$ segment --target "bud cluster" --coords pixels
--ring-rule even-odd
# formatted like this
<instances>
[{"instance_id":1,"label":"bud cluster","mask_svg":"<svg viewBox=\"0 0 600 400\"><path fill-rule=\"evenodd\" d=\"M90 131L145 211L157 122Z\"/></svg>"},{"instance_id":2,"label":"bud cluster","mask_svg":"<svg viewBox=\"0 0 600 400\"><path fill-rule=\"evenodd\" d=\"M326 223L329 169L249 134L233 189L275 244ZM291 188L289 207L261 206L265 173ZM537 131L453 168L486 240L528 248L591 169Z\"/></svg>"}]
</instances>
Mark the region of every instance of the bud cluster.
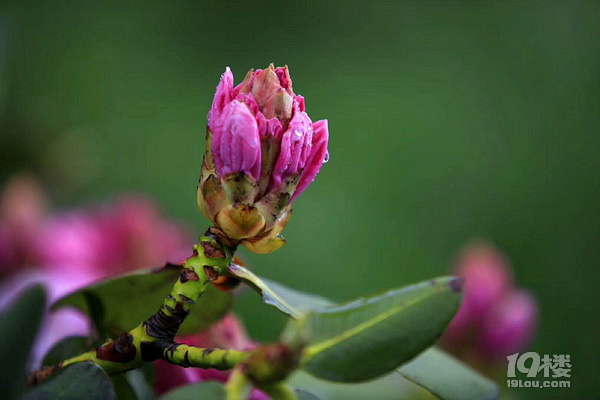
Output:
<instances>
[{"instance_id":1,"label":"bud cluster","mask_svg":"<svg viewBox=\"0 0 600 400\"><path fill-rule=\"evenodd\" d=\"M285 245L285 240L280 234L291 216L293 202L312 182L327 158L328 130L327 120L312 122L306 111L304 98L294 93L288 67L275 68L272 64L264 70L250 70L243 81L235 87L232 72L227 68L218 86L208 118L205 153L198 191L198 204L204 215L230 239L257 253L269 253Z\"/></svg>"}]
</instances>

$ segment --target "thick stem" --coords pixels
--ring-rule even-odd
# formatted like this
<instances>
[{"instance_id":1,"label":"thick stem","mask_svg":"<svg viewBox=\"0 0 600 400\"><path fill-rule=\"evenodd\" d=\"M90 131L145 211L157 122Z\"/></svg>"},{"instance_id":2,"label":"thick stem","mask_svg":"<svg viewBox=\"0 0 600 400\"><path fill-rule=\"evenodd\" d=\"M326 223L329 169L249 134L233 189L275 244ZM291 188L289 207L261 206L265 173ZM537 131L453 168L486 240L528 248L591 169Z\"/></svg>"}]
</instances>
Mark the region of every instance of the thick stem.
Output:
<instances>
[{"instance_id":1,"label":"thick stem","mask_svg":"<svg viewBox=\"0 0 600 400\"><path fill-rule=\"evenodd\" d=\"M240 367L236 367L232 372L225 386L226 400L245 400L249 391L251 387L251 382Z\"/></svg>"},{"instance_id":2,"label":"thick stem","mask_svg":"<svg viewBox=\"0 0 600 400\"><path fill-rule=\"evenodd\" d=\"M297 393L293 388L283 382L280 382L269 385L262 386L259 388L270 396L272 400L299 400L299 397Z\"/></svg>"},{"instance_id":3,"label":"thick stem","mask_svg":"<svg viewBox=\"0 0 600 400\"><path fill-rule=\"evenodd\" d=\"M212 368L220 370L226 370L231 369L247 359L250 353L245 351L241 351L209 348L200 348L183 344L174 344L172 349L166 349L162 358L171 363L185 367Z\"/></svg>"},{"instance_id":4,"label":"thick stem","mask_svg":"<svg viewBox=\"0 0 600 400\"><path fill-rule=\"evenodd\" d=\"M183 366L224 369L231 368L246 358L246 353L233 351L210 349L202 349L175 343L174 338L191 309L202 295L210 281L221 274L228 266L235 250L224 245L217 235L209 230L200 240L199 244L194 247L194 255L185 261L180 277L175 283L172 290L156 313L129 332L123 334L116 339L111 339L96 349L64 361L55 366L45 367L29 376L29 382L34 383L44 380L61 368L78 362L91 361L99 365L109 374L114 374L140 367L143 363L161 359Z\"/></svg>"}]
</instances>

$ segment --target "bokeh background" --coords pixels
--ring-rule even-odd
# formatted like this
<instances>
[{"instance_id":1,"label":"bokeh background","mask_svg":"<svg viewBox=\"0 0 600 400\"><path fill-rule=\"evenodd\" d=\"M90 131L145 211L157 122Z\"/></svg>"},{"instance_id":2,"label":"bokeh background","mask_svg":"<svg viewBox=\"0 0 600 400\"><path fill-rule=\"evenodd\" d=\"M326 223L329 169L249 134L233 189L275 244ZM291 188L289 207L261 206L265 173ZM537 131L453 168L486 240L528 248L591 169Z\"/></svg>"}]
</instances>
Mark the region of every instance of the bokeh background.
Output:
<instances>
[{"instance_id":1,"label":"bokeh background","mask_svg":"<svg viewBox=\"0 0 600 400\"><path fill-rule=\"evenodd\" d=\"M250 67L265 67L269 62L290 67L296 92L305 96L312 119L330 119L331 159L311 188L297 201L295 216L285 233L290 244L268 256L244 255L258 273L292 286L342 300L447 273L461 248L476 238L494 243L512 262L519 284L535 292L541 308L538 336L529 349L544 354L570 354L573 367L570 389L520 390L522 398L591 398L597 396L599 359L600 176L600 3L591 1L461 2L436 1L390 2L255 1L175 2L18 2L0 2L0 185L16 172L28 171L38 175L58 209L99 202L124 191L142 193L157 199L169 215L187 223L198 234L208 225L196 208L195 191L202 158L205 120L219 76L228 64L239 82ZM237 306L255 339L274 340L285 319L250 295Z\"/></svg>"}]
</instances>

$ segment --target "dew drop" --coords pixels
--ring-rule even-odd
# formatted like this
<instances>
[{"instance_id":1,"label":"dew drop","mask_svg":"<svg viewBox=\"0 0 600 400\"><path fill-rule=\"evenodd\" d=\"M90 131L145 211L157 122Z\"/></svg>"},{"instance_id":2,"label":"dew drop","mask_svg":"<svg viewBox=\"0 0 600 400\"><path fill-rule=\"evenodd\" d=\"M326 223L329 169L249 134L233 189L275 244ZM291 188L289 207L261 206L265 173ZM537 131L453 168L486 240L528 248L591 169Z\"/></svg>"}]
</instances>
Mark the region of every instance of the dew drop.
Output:
<instances>
[{"instance_id":1,"label":"dew drop","mask_svg":"<svg viewBox=\"0 0 600 400\"><path fill-rule=\"evenodd\" d=\"M328 150L325 155L325 157L323 163L328 163L330 159L330 156Z\"/></svg>"}]
</instances>

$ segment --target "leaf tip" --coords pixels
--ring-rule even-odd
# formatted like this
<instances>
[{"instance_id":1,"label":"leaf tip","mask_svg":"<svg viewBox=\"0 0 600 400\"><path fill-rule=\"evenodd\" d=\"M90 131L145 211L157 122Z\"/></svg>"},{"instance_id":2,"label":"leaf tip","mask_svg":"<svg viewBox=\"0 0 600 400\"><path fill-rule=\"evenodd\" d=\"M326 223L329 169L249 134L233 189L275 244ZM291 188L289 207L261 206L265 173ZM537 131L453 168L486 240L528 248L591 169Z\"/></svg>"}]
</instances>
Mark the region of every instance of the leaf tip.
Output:
<instances>
[{"instance_id":1,"label":"leaf tip","mask_svg":"<svg viewBox=\"0 0 600 400\"><path fill-rule=\"evenodd\" d=\"M448 284L451 290L459 293L463 291L464 285L464 279L459 277L455 277L448 282Z\"/></svg>"}]
</instances>

